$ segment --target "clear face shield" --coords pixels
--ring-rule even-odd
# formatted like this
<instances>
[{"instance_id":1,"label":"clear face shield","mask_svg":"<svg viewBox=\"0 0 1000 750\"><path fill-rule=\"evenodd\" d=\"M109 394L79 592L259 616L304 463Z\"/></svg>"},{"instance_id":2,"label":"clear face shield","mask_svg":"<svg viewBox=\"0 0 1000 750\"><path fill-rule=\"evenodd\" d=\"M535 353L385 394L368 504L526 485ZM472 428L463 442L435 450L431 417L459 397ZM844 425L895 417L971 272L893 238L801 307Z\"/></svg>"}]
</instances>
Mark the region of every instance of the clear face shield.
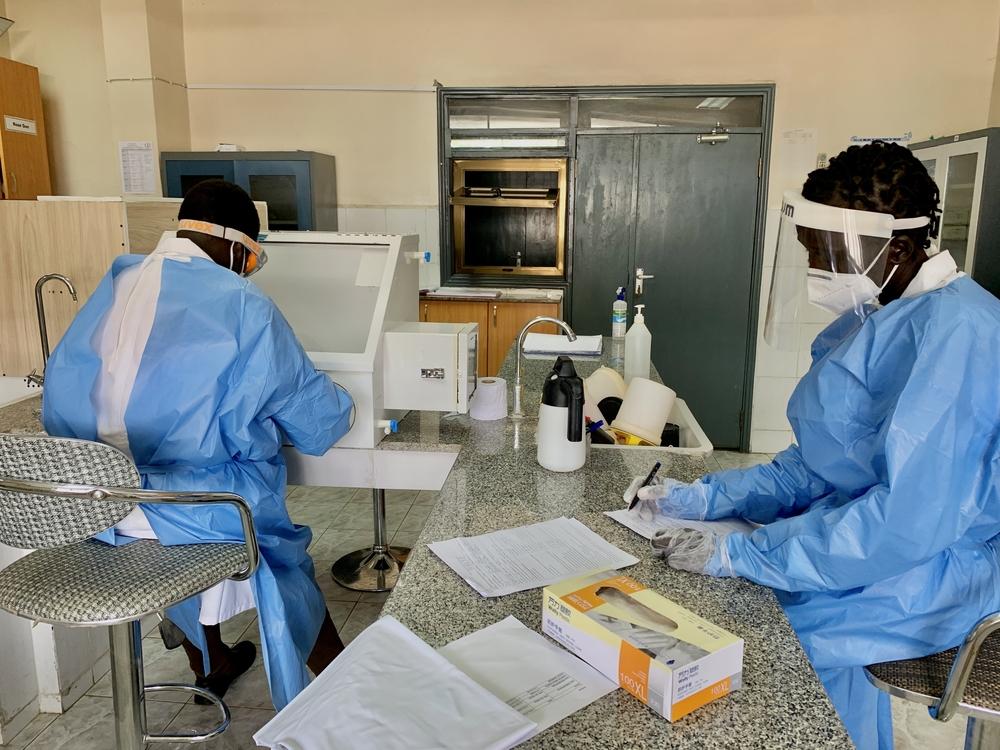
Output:
<instances>
[{"instance_id":1,"label":"clear face shield","mask_svg":"<svg viewBox=\"0 0 1000 750\"><path fill-rule=\"evenodd\" d=\"M260 270L267 263L267 254L257 241L236 229L198 220L185 219L178 221L177 229L197 232L225 239L230 241L230 258L229 269L244 277L249 277ZM239 243L244 248L242 265L239 269L235 267L235 243Z\"/></svg>"},{"instance_id":2,"label":"clear face shield","mask_svg":"<svg viewBox=\"0 0 1000 750\"><path fill-rule=\"evenodd\" d=\"M894 232L926 226L931 222L928 217L897 219L889 214L838 208L805 200L798 192L790 191L784 197L764 334L767 343L777 348L796 350L798 325L806 316L806 305L811 304L837 316L851 312L863 319L895 271L895 266L887 270L889 245Z\"/></svg>"}]
</instances>

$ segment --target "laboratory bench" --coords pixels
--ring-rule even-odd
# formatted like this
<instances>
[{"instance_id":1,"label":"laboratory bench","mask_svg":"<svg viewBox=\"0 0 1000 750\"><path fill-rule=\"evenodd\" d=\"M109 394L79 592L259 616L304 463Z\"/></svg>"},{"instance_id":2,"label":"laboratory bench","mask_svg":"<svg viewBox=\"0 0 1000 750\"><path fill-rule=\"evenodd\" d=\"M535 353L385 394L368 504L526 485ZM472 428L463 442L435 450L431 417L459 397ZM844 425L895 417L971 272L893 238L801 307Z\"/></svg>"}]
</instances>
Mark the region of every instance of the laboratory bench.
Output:
<instances>
[{"instance_id":1,"label":"laboratory bench","mask_svg":"<svg viewBox=\"0 0 1000 750\"><path fill-rule=\"evenodd\" d=\"M609 541L642 561L622 572L745 640L743 688L671 724L620 688L525 743L522 747L566 750L570 748L849 748L853 745L771 589L739 579L717 579L673 570L652 555L647 541L602 514L622 506L622 493L632 477L646 474L655 459L663 461L661 475L691 482L708 471L703 458L661 451L617 449L591 450L584 469L563 475L543 470L535 460L534 419L475 422L468 417L414 412L401 421L399 432L381 443L383 450L460 450L457 458L383 613L393 615L434 648L513 615L535 631L541 631L542 590L535 589L497 598L483 598L429 551L426 544L459 536L475 535L564 516L575 517ZM525 359L522 370L526 411L536 413L541 384L554 358ZM514 359L510 353L499 373L512 385ZM585 375L602 362L576 359L578 371ZM611 365L617 349L606 345L602 361Z\"/></svg>"},{"instance_id":2,"label":"laboratory bench","mask_svg":"<svg viewBox=\"0 0 1000 750\"><path fill-rule=\"evenodd\" d=\"M498 598L482 598L425 547L430 542L483 533L563 516L576 517L614 545L640 558L640 563L625 570L626 574L745 640L743 688L671 724L620 688L525 743L522 747L567 750L574 748L768 748L851 748L850 739L771 590L739 579L716 579L673 570L651 555L648 542L602 514L622 506L622 492L632 477L647 473L653 460L663 461L662 475L690 482L707 472L704 458L653 450L593 449L583 470L562 475L543 470L535 460L534 427L541 384L553 358L524 360L525 404L529 417L521 421L476 422L467 417L414 411L400 422L400 431L381 442L380 449L458 452L456 463L435 501L435 506L383 611L394 616L435 648L512 615L537 632L541 629L542 590L535 589ZM38 396L0 409L0 432L40 432ZM578 370L585 376L602 362L575 358ZM506 358L500 374L513 384L513 353ZM607 345L601 361L614 366L618 348Z\"/></svg>"}]
</instances>

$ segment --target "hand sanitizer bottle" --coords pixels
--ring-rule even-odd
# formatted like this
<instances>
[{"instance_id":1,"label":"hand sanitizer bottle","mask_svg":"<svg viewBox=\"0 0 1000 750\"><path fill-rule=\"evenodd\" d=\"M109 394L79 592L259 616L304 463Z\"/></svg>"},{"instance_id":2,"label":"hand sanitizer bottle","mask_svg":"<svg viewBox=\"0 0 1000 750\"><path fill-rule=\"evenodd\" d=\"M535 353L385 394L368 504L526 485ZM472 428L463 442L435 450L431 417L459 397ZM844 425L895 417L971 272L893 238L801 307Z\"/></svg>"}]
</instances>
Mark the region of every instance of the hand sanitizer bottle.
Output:
<instances>
[{"instance_id":1,"label":"hand sanitizer bottle","mask_svg":"<svg viewBox=\"0 0 1000 750\"><path fill-rule=\"evenodd\" d=\"M648 379L650 372L651 335L644 322L643 310L645 305L637 303L633 325L629 328L625 338L625 349L624 378L627 385L633 378L638 377Z\"/></svg>"},{"instance_id":2,"label":"hand sanitizer bottle","mask_svg":"<svg viewBox=\"0 0 1000 750\"><path fill-rule=\"evenodd\" d=\"M626 334L627 316L627 304L625 300L625 291L624 287L618 287L616 294L616 298L613 303L612 310L612 337L616 339L624 338Z\"/></svg>"}]
</instances>

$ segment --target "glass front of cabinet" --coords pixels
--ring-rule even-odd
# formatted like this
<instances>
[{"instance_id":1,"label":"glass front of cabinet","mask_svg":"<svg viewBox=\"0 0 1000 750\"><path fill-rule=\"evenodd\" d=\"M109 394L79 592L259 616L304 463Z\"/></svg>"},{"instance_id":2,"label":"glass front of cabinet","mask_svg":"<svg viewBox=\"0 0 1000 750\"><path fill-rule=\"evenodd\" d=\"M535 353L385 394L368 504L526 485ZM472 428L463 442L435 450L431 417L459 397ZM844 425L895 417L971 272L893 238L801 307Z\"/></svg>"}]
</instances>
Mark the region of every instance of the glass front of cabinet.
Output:
<instances>
[{"instance_id":1,"label":"glass front of cabinet","mask_svg":"<svg viewBox=\"0 0 1000 750\"><path fill-rule=\"evenodd\" d=\"M453 161L451 196L453 236L457 273L558 276L564 273L567 171L565 159L512 158L508 159L457 159Z\"/></svg>"},{"instance_id":2,"label":"glass front of cabinet","mask_svg":"<svg viewBox=\"0 0 1000 750\"><path fill-rule=\"evenodd\" d=\"M978 153L969 153L950 157L947 172L944 207L941 219L940 240L941 249L950 251L959 268L966 268L969 252L970 227L973 206L975 182L978 160Z\"/></svg>"}]
</instances>

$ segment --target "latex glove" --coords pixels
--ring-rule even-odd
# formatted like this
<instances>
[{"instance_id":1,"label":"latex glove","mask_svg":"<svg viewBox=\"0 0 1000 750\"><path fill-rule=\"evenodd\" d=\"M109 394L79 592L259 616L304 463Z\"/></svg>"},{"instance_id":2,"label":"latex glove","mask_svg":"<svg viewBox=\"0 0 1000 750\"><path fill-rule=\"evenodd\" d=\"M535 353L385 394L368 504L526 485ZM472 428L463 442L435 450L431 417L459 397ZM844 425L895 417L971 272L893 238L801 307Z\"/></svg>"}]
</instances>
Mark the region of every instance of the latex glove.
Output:
<instances>
[{"instance_id":1,"label":"latex glove","mask_svg":"<svg viewBox=\"0 0 1000 750\"><path fill-rule=\"evenodd\" d=\"M676 569L722 577L730 577L734 575L725 544L725 536L709 530L668 528L657 531L652 538L651 543L655 555L664 559L667 564Z\"/></svg>"},{"instance_id":2,"label":"latex glove","mask_svg":"<svg viewBox=\"0 0 1000 750\"><path fill-rule=\"evenodd\" d=\"M708 513L709 489L708 485L698 482L691 484L668 478L655 478L650 486L639 488L646 477L634 478L622 497L629 503L638 490L638 502L633 511L638 513L641 519L649 521L660 515L673 518L704 520Z\"/></svg>"}]
</instances>

